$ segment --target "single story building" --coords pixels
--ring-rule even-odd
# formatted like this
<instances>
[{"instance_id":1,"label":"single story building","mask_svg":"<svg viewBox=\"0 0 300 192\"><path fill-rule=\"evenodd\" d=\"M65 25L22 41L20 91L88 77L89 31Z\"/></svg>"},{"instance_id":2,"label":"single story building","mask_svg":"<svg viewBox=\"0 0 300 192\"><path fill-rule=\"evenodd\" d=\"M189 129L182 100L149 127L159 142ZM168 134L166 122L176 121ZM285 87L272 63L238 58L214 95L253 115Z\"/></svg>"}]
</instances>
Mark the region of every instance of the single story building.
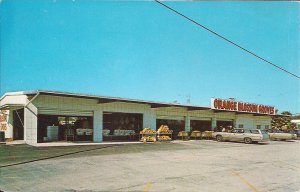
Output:
<instances>
[{"instance_id":1,"label":"single story building","mask_svg":"<svg viewBox=\"0 0 300 192\"><path fill-rule=\"evenodd\" d=\"M0 131L4 131L6 140L23 140L29 144L35 144L41 142L73 140L96 142L101 142L107 140L114 139L114 136L118 136L127 140L138 140L137 136L143 128L150 128L156 130L162 125L168 125L175 135L182 131L191 131L198 130L200 131L211 130L221 126L230 126L240 128L252 128L267 129L271 127L271 122L272 116L276 115L275 108L270 106L260 105L229 100L218 99L212 98L210 107L157 102L121 98L61 92L36 90L38 91L7 92L0 99ZM130 135L133 137L124 137Z\"/></svg>"},{"instance_id":2,"label":"single story building","mask_svg":"<svg viewBox=\"0 0 300 192\"><path fill-rule=\"evenodd\" d=\"M297 128L300 129L300 119L293 119L292 118L291 123L295 123Z\"/></svg>"}]
</instances>

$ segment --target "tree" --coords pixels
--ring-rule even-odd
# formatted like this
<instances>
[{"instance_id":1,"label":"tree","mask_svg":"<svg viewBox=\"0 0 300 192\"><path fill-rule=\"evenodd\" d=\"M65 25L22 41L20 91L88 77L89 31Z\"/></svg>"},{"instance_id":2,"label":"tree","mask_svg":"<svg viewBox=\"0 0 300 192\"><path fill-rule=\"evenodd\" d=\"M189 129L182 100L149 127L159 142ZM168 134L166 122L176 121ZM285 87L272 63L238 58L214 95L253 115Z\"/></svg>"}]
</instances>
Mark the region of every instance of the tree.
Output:
<instances>
[{"instance_id":1,"label":"tree","mask_svg":"<svg viewBox=\"0 0 300 192\"><path fill-rule=\"evenodd\" d=\"M272 129L279 129L284 131L288 131L296 129L296 124L292 123L291 122L292 118L292 114L290 112L286 111L283 111L280 116L276 116L272 117L271 126L272 124Z\"/></svg>"}]
</instances>

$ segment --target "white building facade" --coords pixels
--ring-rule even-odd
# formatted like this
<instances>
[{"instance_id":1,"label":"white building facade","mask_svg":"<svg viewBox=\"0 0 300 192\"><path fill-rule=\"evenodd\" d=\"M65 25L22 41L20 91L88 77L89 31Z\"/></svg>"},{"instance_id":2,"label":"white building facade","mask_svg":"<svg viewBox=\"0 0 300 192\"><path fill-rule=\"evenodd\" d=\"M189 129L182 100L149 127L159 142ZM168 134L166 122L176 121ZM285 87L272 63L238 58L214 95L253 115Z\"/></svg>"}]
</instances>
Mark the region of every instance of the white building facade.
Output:
<instances>
[{"instance_id":1,"label":"white building facade","mask_svg":"<svg viewBox=\"0 0 300 192\"><path fill-rule=\"evenodd\" d=\"M162 124L168 124L171 129L175 129L176 131L211 130L221 126L231 126L239 128L253 128L268 129L271 125L272 116L276 113L269 114L250 111L242 111L222 109L217 109L214 107L206 107L155 102L109 97L49 91L26 91L22 92L11 92L4 95L0 98L1 121L0 131L4 131L6 140L23 140L28 144L34 144L47 141L47 127L52 126L60 127L58 132L61 140L65 140L64 133L67 129L78 128L82 127L92 129L92 134L88 141L95 142L102 142L105 140L103 130L110 130L111 135L115 129L131 129L137 134L145 127L156 130Z\"/></svg>"}]
</instances>

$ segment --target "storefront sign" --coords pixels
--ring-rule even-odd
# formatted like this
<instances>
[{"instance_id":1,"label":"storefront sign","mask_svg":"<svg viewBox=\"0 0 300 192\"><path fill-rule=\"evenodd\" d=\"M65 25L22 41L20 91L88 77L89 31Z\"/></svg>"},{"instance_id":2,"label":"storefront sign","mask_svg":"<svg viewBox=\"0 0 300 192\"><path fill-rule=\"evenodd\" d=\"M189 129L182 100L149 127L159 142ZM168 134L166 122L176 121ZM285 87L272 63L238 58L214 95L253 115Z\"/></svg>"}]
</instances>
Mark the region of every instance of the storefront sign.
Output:
<instances>
[{"instance_id":1,"label":"storefront sign","mask_svg":"<svg viewBox=\"0 0 300 192\"><path fill-rule=\"evenodd\" d=\"M6 115L5 111L0 111L0 131L4 131L7 130L7 113Z\"/></svg>"},{"instance_id":2,"label":"storefront sign","mask_svg":"<svg viewBox=\"0 0 300 192\"><path fill-rule=\"evenodd\" d=\"M262 105L258 104L249 103L241 102L233 100L228 100L212 98L211 101L211 108L214 109L230 111L244 112L253 113L264 114L275 115L275 108L271 106Z\"/></svg>"},{"instance_id":3,"label":"storefront sign","mask_svg":"<svg viewBox=\"0 0 300 192\"><path fill-rule=\"evenodd\" d=\"M7 129L7 124L0 124L0 130L2 131L6 131Z\"/></svg>"}]
</instances>

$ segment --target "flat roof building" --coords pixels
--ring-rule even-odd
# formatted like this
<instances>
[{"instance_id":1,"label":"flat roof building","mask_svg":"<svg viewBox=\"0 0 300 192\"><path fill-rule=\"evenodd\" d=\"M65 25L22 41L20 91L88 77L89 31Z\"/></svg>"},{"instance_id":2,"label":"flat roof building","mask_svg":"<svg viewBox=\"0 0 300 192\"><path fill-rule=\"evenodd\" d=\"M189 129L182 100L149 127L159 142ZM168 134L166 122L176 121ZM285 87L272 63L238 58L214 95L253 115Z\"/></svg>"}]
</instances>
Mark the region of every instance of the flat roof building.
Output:
<instances>
[{"instance_id":1,"label":"flat roof building","mask_svg":"<svg viewBox=\"0 0 300 192\"><path fill-rule=\"evenodd\" d=\"M139 132L146 127L156 130L162 125L167 125L172 129L175 136L181 131L205 131L212 130L218 127L224 127L228 126L242 128L252 128L267 129L271 127L271 122L272 116L276 115L274 107L234 101L234 100L211 99L211 106L207 107L192 105L187 105L149 101L102 96L52 91L44 91L39 90L35 91L9 92L0 97L0 131L4 131L6 140L23 140L29 144L34 144L42 142L59 141L81 141L100 142L108 140L112 140L137 141Z\"/></svg>"}]
</instances>

